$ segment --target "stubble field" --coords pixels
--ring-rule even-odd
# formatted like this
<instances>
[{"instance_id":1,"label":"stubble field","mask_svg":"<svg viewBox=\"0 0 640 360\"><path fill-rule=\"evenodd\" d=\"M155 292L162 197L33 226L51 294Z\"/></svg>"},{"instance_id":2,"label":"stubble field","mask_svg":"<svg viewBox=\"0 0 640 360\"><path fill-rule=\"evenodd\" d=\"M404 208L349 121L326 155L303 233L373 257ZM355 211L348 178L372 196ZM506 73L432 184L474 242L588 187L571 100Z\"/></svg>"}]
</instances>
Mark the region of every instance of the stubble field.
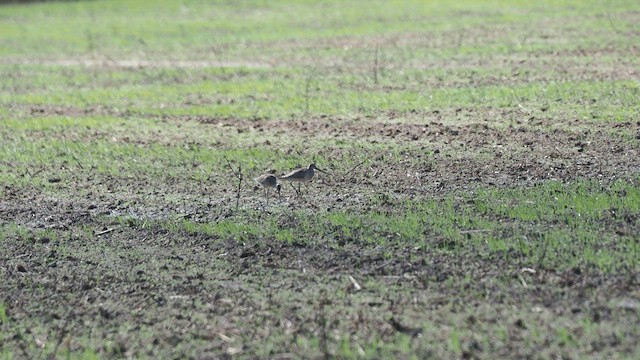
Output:
<instances>
[{"instance_id":1,"label":"stubble field","mask_svg":"<svg viewBox=\"0 0 640 360\"><path fill-rule=\"evenodd\" d=\"M406 358L631 359L640 357L640 59L640 5L635 1L452 1L324 1L320 2L72 1L0 5L0 359L44 358ZM267 201L252 179L272 169L279 175L312 162L322 169L299 195L287 184Z\"/></svg>"}]
</instances>

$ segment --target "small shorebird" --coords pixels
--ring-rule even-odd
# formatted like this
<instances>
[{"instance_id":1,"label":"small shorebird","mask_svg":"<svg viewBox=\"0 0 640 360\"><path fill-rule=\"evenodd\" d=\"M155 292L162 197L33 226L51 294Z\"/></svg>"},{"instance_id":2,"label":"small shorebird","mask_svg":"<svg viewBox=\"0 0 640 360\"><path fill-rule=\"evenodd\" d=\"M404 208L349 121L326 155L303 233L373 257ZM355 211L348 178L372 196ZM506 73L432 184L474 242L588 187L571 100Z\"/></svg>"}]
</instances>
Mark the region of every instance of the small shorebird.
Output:
<instances>
[{"instance_id":1,"label":"small shorebird","mask_svg":"<svg viewBox=\"0 0 640 360\"><path fill-rule=\"evenodd\" d=\"M317 168L315 164L310 164L308 167L298 168L283 176L279 178L282 180L292 182L298 182L298 188L296 192L299 194L300 192L300 183L310 181L313 177L316 169L321 172L325 172L318 168ZM293 187L293 184L290 185Z\"/></svg>"},{"instance_id":2,"label":"small shorebird","mask_svg":"<svg viewBox=\"0 0 640 360\"><path fill-rule=\"evenodd\" d=\"M278 182L278 178L273 174L269 173L265 174L259 176L254 179L260 186L264 188L266 200L268 205L269 193L270 188L276 188L278 195L280 194L281 186Z\"/></svg>"}]
</instances>

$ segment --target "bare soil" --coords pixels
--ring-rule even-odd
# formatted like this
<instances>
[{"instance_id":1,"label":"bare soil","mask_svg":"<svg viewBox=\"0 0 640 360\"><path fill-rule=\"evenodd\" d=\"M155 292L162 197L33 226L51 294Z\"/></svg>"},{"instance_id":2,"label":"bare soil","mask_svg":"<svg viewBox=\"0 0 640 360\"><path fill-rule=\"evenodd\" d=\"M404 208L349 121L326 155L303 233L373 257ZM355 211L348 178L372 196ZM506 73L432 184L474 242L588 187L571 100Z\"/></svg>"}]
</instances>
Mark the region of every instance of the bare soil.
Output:
<instances>
[{"instance_id":1,"label":"bare soil","mask_svg":"<svg viewBox=\"0 0 640 360\"><path fill-rule=\"evenodd\" d=\"M4 186L0 211L0 221L28 227L28 234L4 240L0 270L2 298L12 323L3 325L0 342L16 348L16 356L29 358L42 353L93 350L102 357L207 358L260 355L271 358L296 358L291 349L302 348L302 353L320 357L337 352L344 336L363 347L376 339L393 342L399 334L411 336L409 347L421 357L443 357L451 327L461 331L460 358L484 358L492 355L514 358L537 358L538 346L545 347L543 357L604 356L611 354L637 354L640 298L638 273L604 274L579 268L563 271L540 268L534 270L507 257L486 258L474 253L441 252L453 245L443 238L427 238L427 246L373 246L347 238L328 243L308 239L286 243L270 237L245 239L217 238L202 233L167 229L152 220L186 218L202 224L248 215L234 209L233 177L224 173L207 185L183 179L108 176L60 169L48 181L69 196L54 196L37 188ZM277 148L279 139L294 134L302 142L324 137L406 145L409 150L395 158L387 152L360 155L365 159L356 175L334 172L332 177L319 175L305 197L297 198L289 188L285 196L257 217L276 217L283 227L295 227L297 219L278 209L306 209L312 212L343 210L393 212L396 197L439 197L452 191L472 191L476 188L526 186L549 180L569 181L589 178L608 183L621 178L633 179L640 171L639 149L640 123L593 123L572 130L572 120L556 120L543 115L487 108L402 114L388 113L369 119L320 117L297 121L265 121L167 116L157 120L173 122L194 122L207 131L220 127L267 133ZM43 106L30 109L32 115L55 114L110 113L109 109L74 109ZM242 193L243 209L263 207L262 193L247 186ZM336 169L347 154L341 149L325 148L323 157L334 160L325 166ZM362 194L391 193L387 204L373 204ZM557 338L568 327L570 340L585 346L577 351ZM499 117L512 120L510 125L496 129L484 120ZM640 232L639 219L631 217L622 231ZM319 338L317 346L304 345L299 339ZM183 199L182 204L165 200L168 193ZM596 335L585 330L583 323L589 323ZM499 328L506 332L503 338L494 332ZM94 141L110 135L96 133ZM464 125L453 125L452 117Z\"/></svg>"}]
</instances>

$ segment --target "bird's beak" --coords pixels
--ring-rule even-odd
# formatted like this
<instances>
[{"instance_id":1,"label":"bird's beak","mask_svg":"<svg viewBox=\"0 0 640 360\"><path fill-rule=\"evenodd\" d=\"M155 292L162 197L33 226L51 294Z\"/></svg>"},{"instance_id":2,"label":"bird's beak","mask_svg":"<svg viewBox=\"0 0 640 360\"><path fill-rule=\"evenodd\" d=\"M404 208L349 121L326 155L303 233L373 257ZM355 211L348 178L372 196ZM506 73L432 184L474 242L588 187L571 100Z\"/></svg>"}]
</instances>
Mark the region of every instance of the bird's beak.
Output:
<instances>
[{"instance_id":1,"label":"bird's beak","mask_svg":"<svg viewBox=\"0 0 640 360\"><path fill-rule=\"evenodd\" d=\"M315 167L315 170L317 170L323 173L327 174L327 172L317 167Z\"/></svg>"}]
</instances>

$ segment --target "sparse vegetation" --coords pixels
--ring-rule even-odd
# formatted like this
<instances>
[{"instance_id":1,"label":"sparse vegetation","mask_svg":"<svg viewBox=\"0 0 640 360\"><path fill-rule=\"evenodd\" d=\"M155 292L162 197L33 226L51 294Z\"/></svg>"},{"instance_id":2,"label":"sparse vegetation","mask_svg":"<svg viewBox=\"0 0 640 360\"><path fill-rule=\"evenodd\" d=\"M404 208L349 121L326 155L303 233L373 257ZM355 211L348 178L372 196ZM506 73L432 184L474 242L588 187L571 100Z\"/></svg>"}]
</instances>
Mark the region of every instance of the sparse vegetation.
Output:
<instances>
[{"instance_id":1,"label":"sparse vegetation","mask_svg":"<svg viewBox=\"0 0 640 360\"><path fill-rule=\"evenodd\" d=\"M640 5L631 0L595 1L341 1L209 2L203 1L52 1L0 5L0 335L0 358L279 358L589 358L628 359L639 358L640 288L640 84L634 77L640 67L637 42ZM267 205L262 191L246 180L273 168L280 174L313 162L331 174L317 174L300 197L288 186Z\"/></svg>"}]
</instances>

